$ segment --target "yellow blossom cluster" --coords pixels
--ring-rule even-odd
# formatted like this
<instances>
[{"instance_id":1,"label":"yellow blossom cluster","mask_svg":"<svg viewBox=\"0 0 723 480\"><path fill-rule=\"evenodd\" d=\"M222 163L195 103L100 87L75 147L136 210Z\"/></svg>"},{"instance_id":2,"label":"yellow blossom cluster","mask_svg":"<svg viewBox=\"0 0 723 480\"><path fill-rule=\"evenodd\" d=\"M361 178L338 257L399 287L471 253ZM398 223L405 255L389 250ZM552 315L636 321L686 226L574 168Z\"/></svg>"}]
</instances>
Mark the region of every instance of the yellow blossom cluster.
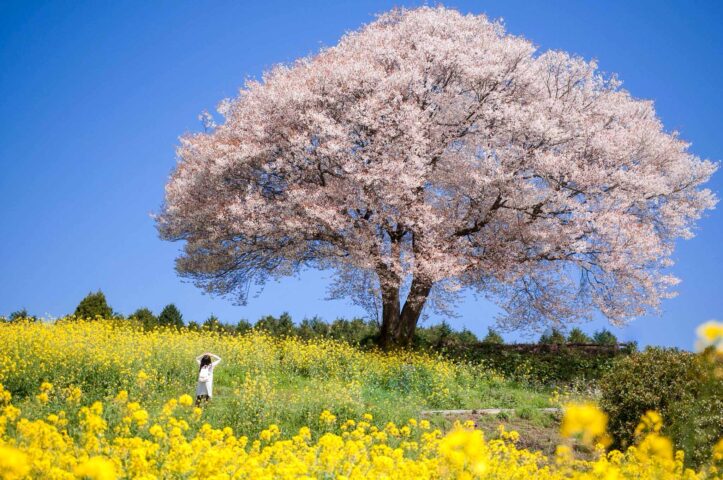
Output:
<instances>
[{"instance_id":1,"label":"yellow blossom cluster","mask_svg":"<svg viewBox=\"0 0 723 480\"><path fill-rule=\"evenodd\" d=\"M697 341L696 346L699 351L712 346L718 355L723 355L723 322L712 320L700 325L697 329L698 340Z\"/></svg>"},{"instance_id":2,"label":"yellow blossom cluster","mask_svg":"<svg viewBox=\"0 0 723 480\"><path fill-rule=\"evenodd\" d=\"M325 424L331 424L335 423L336 419L336 416L332 414L329 410L325 410L321 413L320 417L320 421Z\"/></svg>"},{"instance_id":3,"label":"yellow blossom cluster","mask_svg":"<svg viewBox=\"0 0 723 480\"><path fill-rule=\"evenodd\" d=\"M432 428L428 422L411 419L402 426L389 422L382 428L371 425L372 415L345 420L339 427L315 436L307 426L288 435L272 424L255 439L236 434L231 428L215 428L194 418L194 410L185 397L169 400L157 417L138 422L138 413L147 411L120 391L107 405L97 402L81 408L73 425L81 430L79 441L74 440L69 425L47 419L31 419L16 415L6 417L9 402L3 408L2 420L8 427L0 437L0 479L80 479L109 480L130 478L147 480L180 478L197 479L511 479L700 479L717 478L716 462L723 458L723 441L716 445L711 465L698 472L683 468L683 452L674 452L671 442L657 432L658 418L652 411L642 420L640 432L650 431L625 452L606 452L599 446L594 460L577 459L569 446L562 445L552 457L517 447L518 433L501 431L499 436L489 439L470 422L457 424L447 433ZM562 433L578 434L592 439L603 434L604 415L592 405L569 405L566 410ZM327 423L337 423L334 413L323 411ZM112 415L111 411L120 409L122 416ZM65 417L65 412L57 412L56 418ZM128 417L133 430L127 429Z\"/></svg>"},{"instance_id":4,"label":"yellow blossom cluster","mask_svg":"<svg viewBox=\"0 0 723 480\"><path fill-rule=\"evenodd\" d=\"M564 410L565 414L561 426L561 434L566 437L580 436L582 442L589 445L598 444L606 446L611 442L607 435L607 416L596 405L591 403L579 404L572 403L565 406Z\"/></svg>"}]
</instances>

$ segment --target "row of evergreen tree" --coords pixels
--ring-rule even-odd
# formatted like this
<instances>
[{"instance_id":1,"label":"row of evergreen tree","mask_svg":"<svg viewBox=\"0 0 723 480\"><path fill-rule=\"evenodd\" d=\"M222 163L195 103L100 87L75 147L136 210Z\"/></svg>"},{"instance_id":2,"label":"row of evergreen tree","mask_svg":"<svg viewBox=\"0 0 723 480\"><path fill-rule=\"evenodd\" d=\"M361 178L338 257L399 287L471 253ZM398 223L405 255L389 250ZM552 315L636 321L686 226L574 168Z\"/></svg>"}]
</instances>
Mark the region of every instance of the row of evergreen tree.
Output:
<instances>
[{"instance_id":1,"label":"row of evergreen tree","mask_svg":"<svg viewBox=\"0 0 723 480\"><path fill-rule=\"evenodd\" d=\"M93 319L98 317L107 318L125 319L137 322L147 330L163 326L223 332L231 334L243 334L252 329L262 330L276 336L295 336L305 339L325 337L346 341L353 344L363 345L373 343L378 332L377 322L356 318L350 320L339 318L329 323L317 317L304 319L296 326L288 312L276 317L269 315L261 318L253 325L248 321L243 319L235 324L223 323L214 314L200 324L193 321L186 323L179 309L173 304L167 304L157 316L145 306L126 316L113 312L102 290L88 294L78 305L72 315L77 318ZM422 326L417 329L415 344L420 347L431 347L444 344L469 345L480 342L490 344L504 344L504 339L495 329L489 328L487 334L481 339L468 329L454 330L446 321L439 324L426 327ZM613 333L606 329L596 332L591 337L576 326L566 336L560 329L554 328L542 335L538 341L542 344L590 344L613 345L619 342ZM4 321L16 321L23 318L37 320L23 309L11 313Z\"/></svg>"}]
</instances>

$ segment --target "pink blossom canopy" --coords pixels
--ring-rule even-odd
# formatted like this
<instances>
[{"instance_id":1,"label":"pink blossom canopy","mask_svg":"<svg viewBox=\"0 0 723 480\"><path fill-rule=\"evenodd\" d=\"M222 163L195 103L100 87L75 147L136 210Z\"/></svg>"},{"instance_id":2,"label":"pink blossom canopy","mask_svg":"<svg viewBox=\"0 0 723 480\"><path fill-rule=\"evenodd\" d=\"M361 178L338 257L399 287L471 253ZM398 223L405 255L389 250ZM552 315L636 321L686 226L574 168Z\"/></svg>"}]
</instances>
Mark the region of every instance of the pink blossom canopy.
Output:
<instances>
[{"instance_id":1,"label":"pink blossom canopy","mask_svg":"<svg viewBox=\"0 0 723 480\"><path fill-rule=\"evenodd\" d=\"M237 97L223 101L218 109L225 121L205 132L183 136L178 152L179 162L166 187L166 201L157 223L163 238L186 241L176 268L210 291L246 298L249 286L309 267L334 269L340 278L334 290L374 305L398 304L400 288L420 311L428 296L470 287L494 297L514 325L577 320L599 310L613 322L623 322L657 307L660 299L669 296L676 279L665 272L677 238L691 238L695 221L717 201L712 193L700 187L715 170L715 165L690 153L685 142L664 130L650 102L633 98L616 79L603 77L595 64L560 51L538 52L528 40L505 33L501 24L445 8L425 8L391 11L316 55L274 68L259 81L248 81Z\"/></svg>"}]
</instances>

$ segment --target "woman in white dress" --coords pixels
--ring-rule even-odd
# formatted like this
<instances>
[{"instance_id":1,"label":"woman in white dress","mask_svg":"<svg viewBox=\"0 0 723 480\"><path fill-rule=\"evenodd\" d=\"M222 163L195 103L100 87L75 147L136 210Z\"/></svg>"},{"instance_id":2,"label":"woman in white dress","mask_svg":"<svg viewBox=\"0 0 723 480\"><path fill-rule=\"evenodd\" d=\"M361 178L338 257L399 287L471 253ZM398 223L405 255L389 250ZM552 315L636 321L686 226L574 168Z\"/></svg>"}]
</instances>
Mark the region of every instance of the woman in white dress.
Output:
<instances>
[{"instance_id":1,"label":"woman in white dress","mask_svg":"<svg viewBox=\"0 0 723 480\"><path fill-rule=\"evenodd\" d=\"M213 369L220 363L221 358L214 354L207 352L197 357L196 361L199 365L199 371L197 388L196 393L196 406L199 406L202 400L207 402L213 395Z\"/></svg>"}]
</instances>

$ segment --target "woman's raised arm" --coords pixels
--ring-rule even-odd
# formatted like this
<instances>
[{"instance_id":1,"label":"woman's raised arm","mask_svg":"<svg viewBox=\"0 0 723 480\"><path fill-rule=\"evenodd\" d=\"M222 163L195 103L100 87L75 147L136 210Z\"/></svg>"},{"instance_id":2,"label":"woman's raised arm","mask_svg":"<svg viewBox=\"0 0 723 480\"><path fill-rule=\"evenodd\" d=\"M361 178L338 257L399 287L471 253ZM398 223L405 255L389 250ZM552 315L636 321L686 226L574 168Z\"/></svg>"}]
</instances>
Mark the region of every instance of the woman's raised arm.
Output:
<instances>
[{"instance_id":1,"label":"woman's raised arm","mask_svg":"<svg viewBox=\"0 0 723 480\"><path fill-rule=\"evenodd\" d=\"M217 355L210 353L208 354L213 358L212 365L213 366L214 366L218 365L221 361L223 359Z\"/></svg>"}]
</instances>

